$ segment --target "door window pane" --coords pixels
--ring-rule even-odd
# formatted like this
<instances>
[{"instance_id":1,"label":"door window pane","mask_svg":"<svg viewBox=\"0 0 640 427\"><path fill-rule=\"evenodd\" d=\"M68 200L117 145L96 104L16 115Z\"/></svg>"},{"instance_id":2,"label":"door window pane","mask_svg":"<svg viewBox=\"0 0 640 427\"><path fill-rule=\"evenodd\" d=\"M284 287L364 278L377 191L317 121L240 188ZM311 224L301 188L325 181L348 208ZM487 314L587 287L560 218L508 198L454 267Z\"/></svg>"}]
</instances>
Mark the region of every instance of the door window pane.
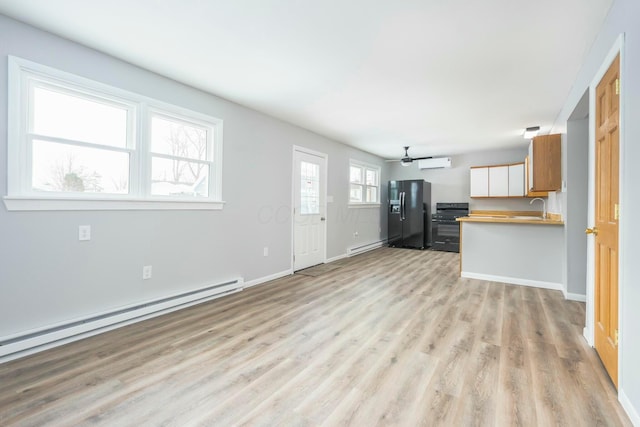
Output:
<instances>
[{"instance_id":1,"label":"door window pane","mask_svg":"<svg viewBox=\"0 0 640 427\"><path fill-rule=\"evenodd\" d=\"M71 140L123 148L127 146L127 110L95 100L58 92L35 86L33 90L33 132L42 135Z\"/></svg>"},{"instance_id":2,"label":"door window pane","mask_svg":"<svg viewBox=\"0 0 640 427\"><path fill-rule=\"evenodd\" d=\"M128 153L35 140L33 143L32 168L32 188L37 191L99 193L124 194L129 193L129 157Z\"/></svg>"},{"instance_id":3,"label":"door window pane","mask_svg":"<svg viewBox=\"0 0 640 427\"><path fill-rule=\"evenodd\" d=\"M301 168L300 185L300 202L301 200L300 211L301 215L320 214L319 175L319 165L309 162L301 161L300 168Z\"/></svg>"}]
</instances>

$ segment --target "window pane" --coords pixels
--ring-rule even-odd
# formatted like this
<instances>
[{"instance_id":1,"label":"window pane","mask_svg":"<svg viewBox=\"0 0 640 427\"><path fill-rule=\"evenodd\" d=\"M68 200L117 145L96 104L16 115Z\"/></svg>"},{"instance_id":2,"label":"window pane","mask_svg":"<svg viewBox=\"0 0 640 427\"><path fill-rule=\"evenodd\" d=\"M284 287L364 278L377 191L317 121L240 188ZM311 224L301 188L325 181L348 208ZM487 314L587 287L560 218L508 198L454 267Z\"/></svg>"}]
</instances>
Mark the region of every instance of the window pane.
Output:
<instances>
[{"instance_id":1,"label":"window pane","mask_svg":"<svg viewBox=\"0 0 640 427\"><path fill-rule=\"evenodd\" d=\"M317 164L301 161L300 192L301 203L300 210L301 215L310 214L320 214L319 197L319 165Z\"/></svg>"},{"instance_id":2,"label":"window pane","mask_svg":"<svg viewBox=\"0 0 640 427\"><path fill-rule=\"evenodd\" d=\"M350 182L352 183L361 184L362 182L362 168L355 166L351 166L350 169Z\"/></svg>"},{"instance_id":3,"label":"window pane","mask_svg":"<svg viewBox=\"0 0 640 427\"><path fill-rule=\"evenodd\" d=\"M152 117L152 136L151 143L153 152L192 159L203 160L207 160L207 130L183 122L157 117Z\"/></svg>"},{"instance_id":4,"label":"window pane","mask_svg":"<svg viewBox=\"0 0 640 427\"><path fill-rule=\"evenodd\" d=\"M96 193L129 194L129 154L100 149L81 147L35 140L33 144L33 159L32 186L35 191L75 192Z\"/></svg>"},{"instance_id":5,"label":"window pane","mask_svg":"<svg viewBox=\"0 0 640 427\"><path fill-rule=\"evenodd\" d=\"M377 171L368 169L366 171L366 185L373 186L377 186L378 184Z\"/></svg>"},{"instance_id":6,"label":"window pane","mask_svg":"<svg viewBox=\"0 0 640 427\"><path fill-rule=\"evenodd\" d=\"M351 184L350 189L350 202L362 202L363 192L362 186L360 185Z\"/></svg>"},{"instance_id":7,"label":"window pane","mask_svg":"<svg viewBox=\"0 0 640 427\"><path fill-rule=\"evenodd\" d=\"M367 194L366 201L370 203L377 203L378 201L378 188L376 187L367 187Z\"/></svg>"},{"instance_id":8,"label":"window pane","mask_svg":"<svg viewBox=\"0 0 640 427\"><path fill-rule=\"evenodd\" d=\"M208 197L208 185L209 165L180 160L174 160L154 157L152 160L152 187L151 191L152 195L191 196L204 197Z\"/></svg>"},{"instance_id":9,"label":"window pane","mask_svg":"<svg viewBox=\"0 0 640 427\"><path fill-rule=\"evenodd\" d=\"M93 100L36 87L34 91L33 120L33 133L72 140L118 147L127 147L127 110L98 102Z\"/></svg>"}]
</instances>

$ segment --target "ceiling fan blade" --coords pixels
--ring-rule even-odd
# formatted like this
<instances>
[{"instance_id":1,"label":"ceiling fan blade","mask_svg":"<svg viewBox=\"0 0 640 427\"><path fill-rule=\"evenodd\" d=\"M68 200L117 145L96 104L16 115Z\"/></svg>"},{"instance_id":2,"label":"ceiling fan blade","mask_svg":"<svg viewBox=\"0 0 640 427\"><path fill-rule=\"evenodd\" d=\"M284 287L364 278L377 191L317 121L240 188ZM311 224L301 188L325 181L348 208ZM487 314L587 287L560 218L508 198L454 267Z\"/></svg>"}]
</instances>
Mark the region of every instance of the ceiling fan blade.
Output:
<instances>
[{"instance_id":1,"label":"ceiling fan blade","mask_svg":"<svg viewBox=\"0 0 640 427\"><path fill-rule=\"evenodd\" d=\"M414 157L413 160L418 160L429 159L434 158L430 156L426 157Z\"/></svg>"},{"instance_id":2,"label":"ceiling fan blade","mask_svg":"<svg viewBox=\"0 0 640 427\"><path fill-rule=\"evenodd\" d=\"M386 159L385 162L398 162L402 160L396 159Z\"/></svg>"}]
</instances>

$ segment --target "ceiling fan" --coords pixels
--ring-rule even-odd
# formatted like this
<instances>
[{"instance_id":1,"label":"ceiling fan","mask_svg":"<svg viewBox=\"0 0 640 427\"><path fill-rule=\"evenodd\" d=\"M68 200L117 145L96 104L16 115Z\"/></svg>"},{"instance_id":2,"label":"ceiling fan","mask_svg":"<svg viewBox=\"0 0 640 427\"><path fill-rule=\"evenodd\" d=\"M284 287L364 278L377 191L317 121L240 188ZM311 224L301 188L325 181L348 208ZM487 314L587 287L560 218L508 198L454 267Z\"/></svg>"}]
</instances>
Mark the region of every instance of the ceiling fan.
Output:
<instances>
[{"instance_id":1,"label":"ceiling fan","mask_svg":"<svg viewBox=\"0 0 640 427\"><path fill-rule=\"evenodd\" d=\"M405 152L405 156L398 160L386 160L389 161L400 161L402 166L407 166L411 165L414 160L418 160L429 159L433 157L412 157L408 155L408 152L409 146L405 146L404 148Z\"/></svg>"}]
</instances>

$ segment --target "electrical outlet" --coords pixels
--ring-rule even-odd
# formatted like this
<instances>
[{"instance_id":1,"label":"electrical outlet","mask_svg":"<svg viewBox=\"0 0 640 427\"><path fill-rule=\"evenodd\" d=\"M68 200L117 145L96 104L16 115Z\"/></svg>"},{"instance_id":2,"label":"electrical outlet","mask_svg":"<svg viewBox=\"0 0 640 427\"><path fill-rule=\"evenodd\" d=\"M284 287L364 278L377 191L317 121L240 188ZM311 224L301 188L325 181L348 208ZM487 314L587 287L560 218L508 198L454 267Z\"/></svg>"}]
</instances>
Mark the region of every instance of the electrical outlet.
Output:
<instances>
[{"instance_id":1,"label":"electrical outlet","mask_svg":"<svg viewBox=\"0 0 640 427\"><path fill-rule=\"evenodd\" d=\"M359 234L358 233L357 231L353 233L353 237L356 238L357 238Z\"/></svg>"},{"instance_id":2,"label":"electrical outlet","mask_svg":"<svg viewBox=\"0 0 640 427\"><path fill-rule=\"evenodd\" d=\"M269 255L269 249L268 247L264 247L263 250L263 256L266 257Z\"/></svg>"},{"instance_id":3,"label":"electrical outlet","mask_svg":"<svg viewBox=\"0 0 640 427\"><path fill-rule=\"evenodd\" d=\"M143 270L142 275L143 280L146 280L151 279L152 275L152 266L150 265L146 266L143 266Z\"/></svg>"},{"instance_id":4,"label":"electrical outlet","mask_svg":"<svg viewBox=\"0 0 640 427\"><path fill-rule=\"evenodd\" d=\"M91 226L89 225L80 225L79 228L78 240L81 241L87 241L91 240Z\"/></svg>"}]
</instances>

